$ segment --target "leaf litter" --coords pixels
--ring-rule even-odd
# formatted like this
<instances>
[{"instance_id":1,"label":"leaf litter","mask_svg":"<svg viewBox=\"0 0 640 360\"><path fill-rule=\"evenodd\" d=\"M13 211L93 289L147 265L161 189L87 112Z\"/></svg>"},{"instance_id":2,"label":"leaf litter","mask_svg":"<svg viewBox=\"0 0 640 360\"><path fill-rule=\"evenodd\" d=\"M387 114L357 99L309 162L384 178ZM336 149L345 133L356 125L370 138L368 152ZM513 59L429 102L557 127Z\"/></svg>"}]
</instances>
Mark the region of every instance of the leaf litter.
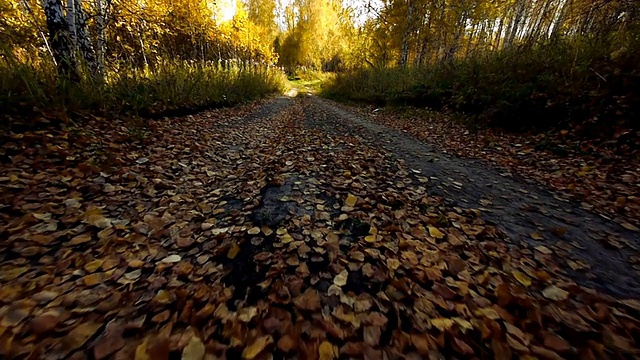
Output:
<instances>
[{"instance_id":1,"label":"leaf litter","mask_svg":"<svg viewBox=\"0 0 640 360\"><path fill-rule=\"evenodd\" d=\"M142 144L126 143L123 124L88 120L78 128L29 132L8 139L19 151L1 166L10 181L0 184L2 200L0 234L0 356L10 358L80 358L89 353L96 359L231 358L257 359L302 357L312 359L383 358L631 358L637 355L639 302L635 299L617 298L578 285L561 270L569 259L557 264L547 247L535 249L525 243L514 243L483 218L481 210L450 206L427 194L431 180L405 166L384 150L347 133L322 131L323 121L331 115L319 108L310 110L294 99L287 106L263 116L247 116L269 103L208 112L188 117L155 121L148 139ZM276 196L283 206L261 211Z\"/></svg>"}]
</instances>

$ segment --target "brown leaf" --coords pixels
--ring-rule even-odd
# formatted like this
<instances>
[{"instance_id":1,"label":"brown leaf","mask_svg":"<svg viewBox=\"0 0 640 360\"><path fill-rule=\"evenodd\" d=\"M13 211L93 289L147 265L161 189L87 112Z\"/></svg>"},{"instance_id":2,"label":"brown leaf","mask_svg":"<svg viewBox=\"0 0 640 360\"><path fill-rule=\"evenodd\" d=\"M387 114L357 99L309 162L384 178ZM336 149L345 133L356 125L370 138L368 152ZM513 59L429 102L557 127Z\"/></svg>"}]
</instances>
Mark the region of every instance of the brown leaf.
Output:
<instances>
[{"instance_id":1,"label":"brown leaf","mask_svg":"<svg viewBox=\"0 0 640 360\"><path fill-rule=\"evenodd\" d=\"M107 325L105 330L101 336L96 341L96 343L93 349L94 357L97 360L103 359L116 352L125 346L125 341L122 336L124 329L124 325L114 322L112 322Z\"/></svg>"},{"instance_id":2,"label":"brown leaf","mask_svg":"<svg viewBox=\"0 0 640 360\"><path fill-rule=\"evenodd\" d=\"M303 310L314 311L320 310L321 306L319 293L315 290L311 288L307 288L304 293L293 300L294 304L299 308Z\"/></svg>"},{"instance_id":3,"label":"brown leaf","mask_svg":"<svg viewBox=\"0 0 640 360\"><path fill-rule=\"evenodd\" d=\"M565 353L571 351L572 347L568 342L561 337L552 333L547 332L544 336L544 346L556 352L561 353Z\"/></svg>"},{"instance_id":4,"label":"brown leaf","mask_svg":"<svg viewBox=\"0 0 640 360\"><path fill-rule=\"evenodd\" d=\"M146 336L141 344L136 347L135 352L135 360L167 360L169 357L170 348L169 347L169 340L167 337L153 334Z\"/></svg>"},{"instance_id":5,"label":"brown leaf","mask_svg":"<svg viewBox=\"0 0 640 360\"><path fill-rule=\"evenodd\" d=\"M453 347L455 350L457 352L464 355L473 355L474 353L473 349L467 344L463 341L457 338L453 338Z\"/></svg>"},{"instance_id":6,"label":"brown leaf","mask_svg":"<svg viewBox=\"0 0 640 360\"><path fill-rule=\"evenodd\" d=\"M236 243L232 244L227 254L227 257L230 259L234 259L240 251L240 248Z\"/></svg>"},{"instance_id":7,"label":"brown leaf","mask_svg":"<svg viewBox=\"0 0 640 360\"><path fill-rule=\"evenodd\" d=\"M31 268L27 267L17 267L8 269L8 267L3 267L0 271L0 280L3 281L11 281L17 278L26 272Z\"/></svg>"},{"instance_id":8,"label":"brown leaf","mask_svg":"<svg viewBox=\"0 0 640 360\"><path fill-rule=\"evenodd\" d=\"M85 234L78 235L71 239L67 244L68 245L72 246L81 244L86 243L92 240L92 237L90 233L83 233Z\"/></svg>"},{"instance_id":9,"label":"brown leaf","mask_svg":"<svg viewBox=\"0 0 640 360\"><path fill-rule=\"evenodd\" d=\"M77 326L69 333L62 339L63 348L68 352L79 348L85 344L102 326L102 324L91 322L86 322Z\"/></svg>"},{"instance_id":10,"label":"brown leaf","mask_svg":"<svg viewBox=\"0 0 640 360\"><path fill-rule=\"evenodd\" d=\"M87 286L94 286L103 282L103 273L96 273L88 275L87 275L82 278L83 283Z\"/></svg>"},{"instance_id":11,"label":"brown leaf","mask_svg":"<svg viewBox=\"0 0 640 360\"><path fill-rule=\"evenodd\" d=\"M289 353L297 347L297 343L292 337L288 335L284 335L284 336L280 338L278 342L277 347L285 353Z\"/></svg>"},{"instance_id":12,"label":"brown leaf","mask_svg":"<svg viewBox=\"0 0 640 360\"><path fill-rule=\"evenodd\" d=\"M508 334L506 337L507 339L507 343L508 343L510 347L519 352L528 353L529 353L529 348Z\"/></svg>"},{"instance_id":13,"label":"brown leaf","mask_svg":"<svg viewBox=\"0 0 640 360\"><path fill-rule=\"evenodd\" d=\"M541 358L541 359L550 360L564 360L564 358L552 351L539 346L534 346L531 347L531 349L533 354Z\"/></svg>"},{"instance_id":14,"label":"brown leaf","mask_svg":"<svg viewBox=\"0 0 640 360\"><path fill-rule=\"evenodd\" d=\"M30 328L33 333L38 334L44 334L50 332L55 329L62 319L61 314L55 311L49 311L37 316L31 320L30 324Z\"/></svg>"},{"instance_id":15,"label":"brown leaf","mask_svg":"<svg viewBox=\"0 0 640 360\"><path fill-rule=\"evenodd\" d=\"M381 328L377 326L366 326L365 325L363 335L364 333L364 342L369 345L373 347L378 346L380 340L381 332Z\"/></svg>"}]
</instances>

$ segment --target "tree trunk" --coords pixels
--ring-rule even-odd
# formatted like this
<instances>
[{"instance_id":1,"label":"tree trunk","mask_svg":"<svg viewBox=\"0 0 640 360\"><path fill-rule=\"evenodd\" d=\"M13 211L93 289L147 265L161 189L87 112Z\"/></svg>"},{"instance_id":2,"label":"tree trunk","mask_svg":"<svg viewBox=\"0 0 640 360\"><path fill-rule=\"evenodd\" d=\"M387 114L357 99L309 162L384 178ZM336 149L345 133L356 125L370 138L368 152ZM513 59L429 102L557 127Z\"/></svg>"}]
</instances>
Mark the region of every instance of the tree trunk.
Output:
<instances>
[{"instance_id":1,"label":"tree trunk","mask_svg":"<svg viewBox=\"0 0 640 360\"><path fill-rule=\"evenodd\" d=\"M494 50L496 50L496 51L500 49L501 42L503 35L502 36L503 30L503 20L504 20L501 16L499 24L497 31L497 34L495 39Z\"/></svg>"},{"instance_id":2,"label":"tree trunk","mask_svg":"<svg viewBox=\"0 0 640 360\"><path fill-rule=\"evenodd\" d=\"M90 39L88 35L87 28L86 14L82 5L82 0L74 0L74 16L76 48L83 57L93 74L98 70L95 58L95 53Z\"/></svg>"},{"instance_id":3,"label":"tree trunk","mask_svg":"<svg viewBox=\"0 0 640 360\"><path fill-rule=\"evenodd\" d=\"M69 30L69 36L71 44L73 50L71 51L77 52L77 35L76 20L75 11L76 9L75 4L75 0L67 0L66 13L66 18Z\"/></svg>"},{"instance_id":4,"label":"tree trunk","mask_svg":"<svg viewBox=\"0 0 640 360\"><path fill-rule=\"evenodd\" d=\"M430 39L429 38L431 30L432 20L432 11L430 10L428 14L428 21L426 27L425 29L424 27L424 35L422 40L417 62L418 66L422 66L424 63L425 58Z\"/></svg>"},{"instance_id":5,"label":"tree trunk","mask_svg":"<svg viewBox=\"0 0 640 360\"><path fill-rule=\"evenodd\" d=\"M409 49L409 42L411 34L413 18L414 8L413 0L409 0L407 6L407 14L406 25L402 40L401 56L398 64L402 67L406 67L408 61Z\"/></svg>"},{"instance_id":6,"label":"tree trunk","mask_svg":"<svg viewBox=\"0 0 640 360\"><path fill-rule=\"evenodd\" d=\"M106 7L105 0L96 0L96 16L97 34L96 65L98 72L100 76L104 76L105 72L105 64L106 42Z\"/></svg>"},{"instance_id":7,"label":"tree trunk","mask_svg":"<svg viewBox=\"0 0 640 360\"><path fill-rule=\"evenodd\" d=\"M59 75L75 81L79 80L79 76L77 71L76 64L73 54L71 41L69 27L63 13L63 8L61 0L44 0L43 4L51 47L56 62Z\"/></svg>"},{"instance_id":8,"label":"tree trunk","mask_svg":"<svg viewBox=\"0 0 640 360\"><path fill-rule=\"evenodd\" d=\"M511 46L514 42L520 29L519 29L525 10L526 4L526 0L518 0L516 6L516 10L513 21L509 29L509 30L506 42L506 46Z\"/></svg>"}]
</instances>

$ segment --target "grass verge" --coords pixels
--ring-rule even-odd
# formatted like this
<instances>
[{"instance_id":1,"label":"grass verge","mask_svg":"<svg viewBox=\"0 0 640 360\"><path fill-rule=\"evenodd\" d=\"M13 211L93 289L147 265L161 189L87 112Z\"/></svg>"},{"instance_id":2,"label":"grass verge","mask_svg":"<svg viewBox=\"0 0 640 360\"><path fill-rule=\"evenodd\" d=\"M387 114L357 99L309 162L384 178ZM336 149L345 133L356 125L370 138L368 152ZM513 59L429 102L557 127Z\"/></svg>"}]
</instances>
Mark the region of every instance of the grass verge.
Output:
<instances>
[{"instance_id":1,"label":"grass verge","mask_svg":"<svg viewBox=\"0 0 640 360\"><path fill-rule=\"evenodd\" d=\"M220 69L212 64L193 63L174 61L166 61L145 69L135 69L124 66L110 69L102 80L85 73L78 82L61 81L57 78L54 64L48 59L39 59L32 61L19 60L6 54L0 57L0 106L4 113L14 114L35 109L42 111L63 110L75 112L90 111L101 111L139 115L155 115L173 112L198 110L213 107L227 106L256 99L275 92L283 91L286 81L285 75L277 69L262 67Z\"/></svg>"},{"instance_id":2,"label":"grass verge","mask_svg":"<svg viewBox=\"0 0 640 360\"><path fill-rule=\"evenodd\" d=\"M543 130L577 124L599 135L601 131L614 132L620 127L640 129L640 38L630 33L599 39L584 39L562 40L529 48L517 47L427 68L410 68L358 69L340 74L327 86L323 94L333 99L373 103L377 105L401 105L426 106L438 109L446 108L465 113L474 126L495 126L510 130Z\"/></svg>"}]
</instances>

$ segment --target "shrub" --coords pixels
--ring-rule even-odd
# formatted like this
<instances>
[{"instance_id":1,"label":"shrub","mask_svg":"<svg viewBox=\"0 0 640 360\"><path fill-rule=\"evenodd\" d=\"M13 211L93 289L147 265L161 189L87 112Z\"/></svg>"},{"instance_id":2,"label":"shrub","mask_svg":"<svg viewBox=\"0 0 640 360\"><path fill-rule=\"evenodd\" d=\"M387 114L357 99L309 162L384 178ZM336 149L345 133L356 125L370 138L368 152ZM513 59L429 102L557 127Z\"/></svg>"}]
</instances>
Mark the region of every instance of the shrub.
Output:
<instances>
[{"instance_id":1,"label":"shrub","mask_svg":"<svg viewBox=\"0 0 640 360\"><path fill-rule=\"evenodd\" d=\"M632 32L596 39L583 39L561 40L531 47L518 46L427 68L415 68L357 69L338 75L324 93L329 97L382 104L425 106L437 108L447 107L468 114L473 121L482 125L497 126L511 130L547 129L554 126L564 126L568 122L601 122L605 120L639 128L638 115L640 107L640 39Z\"/></svg>"}]
</instances>

